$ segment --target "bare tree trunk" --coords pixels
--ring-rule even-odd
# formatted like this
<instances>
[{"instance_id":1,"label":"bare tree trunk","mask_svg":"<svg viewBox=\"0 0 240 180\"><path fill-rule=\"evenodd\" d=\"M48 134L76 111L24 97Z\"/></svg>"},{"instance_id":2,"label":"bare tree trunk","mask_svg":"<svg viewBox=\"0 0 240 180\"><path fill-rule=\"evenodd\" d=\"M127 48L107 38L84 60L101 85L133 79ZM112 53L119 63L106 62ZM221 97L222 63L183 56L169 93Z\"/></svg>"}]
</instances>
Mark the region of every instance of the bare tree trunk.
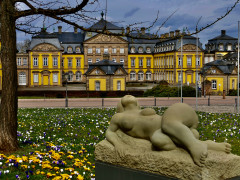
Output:
<instances>
[{"instance_id":1,"label":"bare tree trunk","mask_svg":"<svg viewBox=\"0 0 240 180\"><path fill-rule=\"evenodd\" d=\"M15 18L15 4L14 0L1 0L0 4L1 10L1 40L2 45L1 50L2 72L3 75L2 80L2 94L0 116L0 151L14 151L18 149L17 134L17 111L18 107L17 102L17 77L16 54L16 41Z\"/></svg>"}]
</instances>

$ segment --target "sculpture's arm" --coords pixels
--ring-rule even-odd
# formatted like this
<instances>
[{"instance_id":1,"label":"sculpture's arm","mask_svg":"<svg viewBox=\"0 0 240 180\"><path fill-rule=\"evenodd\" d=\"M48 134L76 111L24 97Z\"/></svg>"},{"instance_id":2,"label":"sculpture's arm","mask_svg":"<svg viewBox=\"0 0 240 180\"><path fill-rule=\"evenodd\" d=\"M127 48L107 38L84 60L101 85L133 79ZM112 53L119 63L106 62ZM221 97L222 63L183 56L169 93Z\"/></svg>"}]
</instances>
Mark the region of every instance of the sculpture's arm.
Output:
<instances>
[{"instance_id":1,"label":"sculpture's arm","mask_svg":"<svg viewBox=\"0 0 240 180\"><path fill-rule=\"evenodd\" d=\"M106 132L106 138L109 142L115 146L119 144L121 142L119 138L116 133L116 132L119 128L119 126L117 122L116 115L114 115L111 120L110 124Z\"/></svg>"}]
</instances>

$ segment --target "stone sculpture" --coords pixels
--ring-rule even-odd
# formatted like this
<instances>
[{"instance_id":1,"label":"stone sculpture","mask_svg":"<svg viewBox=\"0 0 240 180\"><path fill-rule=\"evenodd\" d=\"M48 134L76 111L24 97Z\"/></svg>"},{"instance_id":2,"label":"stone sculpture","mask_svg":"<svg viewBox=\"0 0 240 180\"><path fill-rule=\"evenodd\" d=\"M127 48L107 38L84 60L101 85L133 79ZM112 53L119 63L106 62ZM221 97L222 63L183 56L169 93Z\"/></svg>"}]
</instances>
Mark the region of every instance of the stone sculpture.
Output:
<instances>
[{"instance_id":1,"label":"stone sculpture","mask_svg":"<svg viewBox=\"0 0 240 180\"><path fill-rule=\"evenodd\" d=\"M221 151L227 153L231 153L231 145L227 143L217 143L209 140L205 141L199 141L199 134L196 129L198 124L198 116L192 108L186 104L182 103L177 103L171 106L164 112L163 116L158 116L153 109L149 108L141 109L135 97L130 95L125 95L117 105L117 112L112 118L109 126L106 132L106 138L115 148L120 157L123 157L126 151L127 147L125 143L123 143L117 134L117 131L120 130L131 137L149 140L152 144L157 150L168 151L176 149L177 147L181 147L187 150L190 154L194 162L199 166L204 166L209 150Z\"/></svg>"}]
</instances>

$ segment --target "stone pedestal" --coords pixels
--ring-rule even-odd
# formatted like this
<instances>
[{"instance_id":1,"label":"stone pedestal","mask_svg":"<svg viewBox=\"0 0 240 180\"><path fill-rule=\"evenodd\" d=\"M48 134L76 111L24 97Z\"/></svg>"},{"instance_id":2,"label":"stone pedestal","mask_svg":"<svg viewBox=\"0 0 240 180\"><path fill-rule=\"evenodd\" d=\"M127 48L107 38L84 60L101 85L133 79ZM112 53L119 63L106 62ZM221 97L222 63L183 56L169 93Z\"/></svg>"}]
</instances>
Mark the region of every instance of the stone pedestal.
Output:
<instances>
[{"instance_id":1,"label":"stone pedestal","mask_svg":"<svg viewBox=\"0 0 240 180\"><path fill-rule=\"evenodd\" d=\"M106 171L103 169L108 169L106 173L112 168L112 173L114 170L111 166L107 167L104 165L112 165L115 167L121 167L134 172L150 173L152 175L158 175L169 179L173 178L185 180L211 180L234 179L240 179L240 157L232 154L227 154L223 152L209 151L208 156L206 160L206 165L202 168L194 164L191 157L188 152L180 148L172 151L155 151L153 150L150 142L146 140L133 138L119 131L117 133L121 140L125 142L128 146L122 159L116 152L114 146L106 140L101 141L100 143L96 145L95 152L96 162L97 160L96 169L96 180L103 180L97 177L99 173L98 168L98 162L100 170L102 168L101 172ZM115 173L111 174L112 178L118 180L119 173L123 174L123 171L115 169Z\"/></svg>"}]
</instances>

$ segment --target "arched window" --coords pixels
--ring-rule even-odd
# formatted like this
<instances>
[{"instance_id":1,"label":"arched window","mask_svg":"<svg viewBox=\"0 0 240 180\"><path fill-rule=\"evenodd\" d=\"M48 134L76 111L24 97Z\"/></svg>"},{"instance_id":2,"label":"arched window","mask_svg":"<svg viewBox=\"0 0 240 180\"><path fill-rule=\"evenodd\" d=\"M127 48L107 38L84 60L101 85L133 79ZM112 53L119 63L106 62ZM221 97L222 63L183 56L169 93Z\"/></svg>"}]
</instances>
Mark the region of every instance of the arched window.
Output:
<instances>
[{"instance_id":1,"label":"arched window","mask_svg":"<svg viewBox=\"0 0 240 180\"><path fill-rule=\"evenodd\" d=\"M19 85L26 85L26 73L24 72L20 72L19 75Z\"/></svg>"},{"instance_id":2,"label":"arched window","mask_svg":"<svg viewBox=\"0 0 240 180\"><path fill-rule=\"evenodd\" d=\"M130 80L136 80L136 73L132 71L130 74Z\"/></svg>"},{"instance_id":3,"label":"arched window","mask_svg":"<svg viewBox=\"0 0 240 180\"><path fill-rule=\"evenodd\" d=\"M227 46L227 50L230 51L232 51L232 44L228 44Z\"/></svg>"},{"instance_id":4,"label":"arched window","mask_svg":"<svg viewBox=\"0 0 240 180\"><path fill-rule=\"evenodd\" d=\"M152 76L151 72L146 72L146 80L151 80L151 74Z\"/></svg>"},{"instance_id":5,"label":"arched window","mask_svg":"<svg viewBox=\"0 0 240 180\"><path fill-rule=\"evenodd\" d=\"M96 91L100 91L100 81L95 81L95 89Z\"/></svg>"},{"instance_id":6,"label":"arched window","mask_svg":"<svg viewBox=\"0 0 240 180\"><path fill-rule=\"evenodd\" d=\"M72 47L68 47L67 50L68 53L72 53L73 51Z\"/></svg>"},{"instance_id":7,"label":"arched window","mask_svg":"<svg viewBox=\"0 0 240 180\"><path fill-rule=\"evenodd\" d=\"M139 53L143 53L143 47L139 47L138 50Z\"/></svg>"},{"instance_id":8,"label":"arched window","mask_svg":"<svg viewBox=\"0 0 240 180\"><path fill-rule=\"evenodd\" d=\"M130 51L131 53L135 53L135 47L131 47Z\"/></svg>"},{"instance_id":9,"label":"arched window","mask_svg":"<svg viewBox=\"0 0 240 180\"><path fill-rule=\"evenodd\" d=\"M76 47L76 53L80 53L81 51L80 52L80 47Z\"/></svg>"},{"instance_id":10,"label":"arched window","mask_svg":"<svg viewBox=\"0 0 240 180\"><path fill-rule=\"evenodd\" d=\"M81 72L77 71L79 72L76 72L76 81L80 81L81 79Z\"/></svg>"},{"instance_id":11,"label":"arched window","mask_svg":"<svg viewBox=\"0 0 240 180\"><path fill-rule=\"evenodd\" d=\"M70 72L68 74L68 80L69 82L73 81L73 74L74 73Z\"/></svg>"},{"instance_id":12,"label":"arched window","mask_svg":"<svg viewBox=\"0 0 240 180\"><path fill-rule=\"evenodd\" d=\"M139 81L143 81L144 79L144 73L140 71L139 73L138 71L138 79Z\"/></svg>"},{"instance_id":13,"label":"arched window","mask_svg":"<svg viewBox=\"0 0 240 180\"><path fill-rule=\"evenodd\" d=\"M223 44L219 44L219 51L224 51L224 45Z\"/></svg>"}]
</instances>

